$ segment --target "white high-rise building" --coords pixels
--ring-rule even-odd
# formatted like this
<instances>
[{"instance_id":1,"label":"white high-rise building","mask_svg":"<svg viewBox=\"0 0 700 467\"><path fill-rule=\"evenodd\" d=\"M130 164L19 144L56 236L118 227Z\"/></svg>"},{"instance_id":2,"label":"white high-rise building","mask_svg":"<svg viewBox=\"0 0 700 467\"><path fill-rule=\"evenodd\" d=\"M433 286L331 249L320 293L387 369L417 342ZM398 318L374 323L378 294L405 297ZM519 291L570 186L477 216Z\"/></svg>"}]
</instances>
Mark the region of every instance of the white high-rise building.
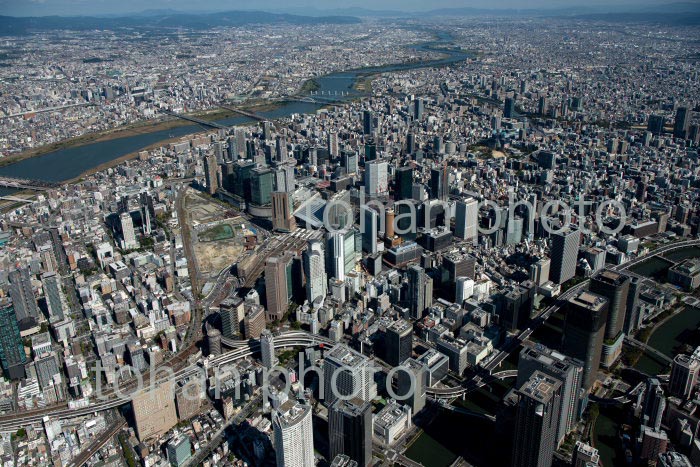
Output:
<instances>
[{"instance_id":1,"label":"white high-rise building","mask_svg":"<svg viewBox=\"0 0 700 467\"><path fill-rule=\"evenodd\" d=\"M274 446L276 453L277 467L311 467L315 465L314 458L312 416L312 410L310 406L301 404L295 401L289 400L282 404L277 412L273 414Z\"/></svg>"},{"instance_id":2,"label":"white high-rise building","mask_svg":"<svg viewBox=\"0 0 700 467\"><path fill-rule=\"evenodd\" d=\"M337 231L328 233L328 271L329 277L342 281L345 279L345 239L344 232Z\"/></svg>"},{"instance_id":3,"label":"white high-rise building","mask_svg":"<svg viewBox=\"0 0 700 467\"><path fill-rule=\"evenodd\" d=\"M464 301L468 299L473 295L475 282L471 279L467 277L456 277L456 304L462 305Z\"/></svg>"},{"instance_id":4,"label":"white high-rise building","mask_svg":"<svg viewBox=\"0 0 700 467\"><path fill-rule=\"evenodd\" d=\"M310 304L319 298L324 299L327 293L327 279L325 265L325 255L321 241L315 240L309 243L307 251L304 254L304 264L306 279L306 297Z\"/></svg>"},{"instance_id":5,"label":"white high-rise building","mask_svg":"<svg viewBox=\"0 0 700 467\"><path fill-rule=\"evenodd\" d=\"M133 221L129 212L125 212L120 215L120 221L122 233L122 246L125 250L129 250L138 248L139 244L136 239L134 230Z\"/></svg>"},{"instance_id":6,"label":"white high-rise building","mask_svg":"<svg viewBox=\"0 0 700 467\"><path fill-rule=\"evenodd\" d=\"M365 174L364 183L367 196L372 197L387 195L389 190L388 185L388 163L385 161L371 161L365 165Z\"/></svg>"},{"instance_id":7,"label":"white high-rise building","mask_svg":"<svg viewBox=\"0 0 700 467\"><path fill-rule=\"evenodd\" d=\"M471 240L477 237L478 221L478 204L476 200L472 198L468 198L465 200L461 200L456 203L455 224L455 236L464 240Z\"/></svg>"},{"instance_id":8,"label":"white high-rise building","mask_svg":"<svg viewBox=\"0 0 700 467\"><path fill-rule=\"evenodd\" d=\"M260 338L261 358L263 364L265 368L269 369L276 365L278 361L275 354L274 339L272 332L266 329L262 333Z\"/></svg>"},{"instance_id":9,"label":"white high-rise building","mask_svg":"<svg viewBox=\"0 0 700 467\"><path fill-rule=\"evenodd\" d=\"M339 344L325 355L323 368L324 390L324 402L328 407L338 399L338 394L342 397L353 396L369 402L377 396L377 388L374 379L373 368L369 359L363 355L343 344Z\"/></svg>"}]
</instances>

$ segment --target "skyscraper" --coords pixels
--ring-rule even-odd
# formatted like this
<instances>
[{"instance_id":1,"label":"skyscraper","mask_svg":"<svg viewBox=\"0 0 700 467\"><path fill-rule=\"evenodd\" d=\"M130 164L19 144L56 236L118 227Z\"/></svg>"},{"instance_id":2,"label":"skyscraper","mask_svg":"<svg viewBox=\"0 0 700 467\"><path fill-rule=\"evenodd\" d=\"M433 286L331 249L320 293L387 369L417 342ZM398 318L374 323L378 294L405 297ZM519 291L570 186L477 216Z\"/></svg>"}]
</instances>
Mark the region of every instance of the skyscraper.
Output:
<instances>
[{"instance_id":1,"label":"skyscraper","mask_svg":"<svg viewBox=\"0 0 700 467\"><path fill-rule=\"evenodd\" d=\"M204 163L205 181L207 189L207 192L211 195L215 194L218 187L218 166L215 154L208 154L204 159Z\"/></svg>"},{"instance_id":2,"label":"skyscraper","mask_svg":"<svg viewBox=\"0 0 700 467\"><path fill-rule=\"evenodd\" d=\"M361 231L362 239L362 250L367 253L372 254L377 253L378 249L379 214L368 205L362 205L360 209L363 223Z\"/></svg>"},{"instance_id":3,"label":"skyscraper","mask_svg":"<svg viewBox=\"0 0 700 467\"><path fill-rule=\"evenodd\" d=\"M339 157L339 152L338 135L334 130L328 133L327 141L328 143L328 150L331 158L334 159Z\"/></svg>"},{"instance_id":4,"label":"skyscraper","mask_svg":"<svg viewBox=\"0 0 700 467\"><path fill-rule=\"evenodd\" d=\"M424 110L424 101L420 98L416 98L413 102L413 116L415 120L421 120L423 116Z\"/></svg>"},{"instance_id":5,"label":"skyscraper","mask_svg":"<svg viewBox=\"0 0 700 467\"><path fill-rule=\"evenodd\" d=\"M412 198L413 180L413 168L409 166L403 166L396 169L395 174L395 201L408 200Z\"/></svg>"},{"instance_id":6,"label":"skyscraper","mask_svg":"<svg viewBox=\"0 0 700 467\"><path fill-rule=\"evenodd\" d=\"M570 358L558 352L549 349L541 345L525 341L519 357L516 387L520 387L528 381L535 372L539 371L561 382L561 402L559 410L559 421L557 427L557 447L564 441L567 434L573 429L579 404L579 393L581 386L582 362Z\"/></svg>"},{"instance_id":7,"label":"skyscraper","mask_svg":"<svg viewBox=\"0 0 700 467\"><path fill-rule=\"evenodd\" d=\"M245 315L245 308L244 300L239 297L227 298L219 304L220 309L219 313L221 318L223 336L230 339L238 337L242 332L242 325Z\"/></svg>"},{"instance_id":8,"label":"skyscraper","mask_svg":"<svg viewBox=\"0 0 700 467\"><path fill-rule=\"evenodd\" d=\"M402 363L403 367L409 371L400 371L397 378L398 382L397 395L403 398L407 396L401 403L410 407L413 414L416 414L424 408L426 403L426 392L430 371L427 364L411 357Z\"/></svg>"},{"instance_id":9,"label":"skyscraper","mask_svg":"<svg viewBox=\"0 0 700 467\"><path fill-rule=\"evenodd\" d=\"M575 276L580 235L578 230L561 233L553 233L551 237L552 244L551 251L550 280L557 284L562 284Z\"/></svg>"},{"instance_id":10,"label":"skyscraper","mask_svg":"<svg viewBox=\"0 0 700 467\"><path fill-rule=\"evenodd\" d=\"M476 238L478 230L478 202L473 198L469 197L456 203L455 222L455 236L464 240L472 240Z\"/></svg>"},{"instance_id":11,"label":"skyscraper","mask_svg":"<svg viewBox=\"0 0 700 467\"><path fill-rule=\"evenodd\" d=\"M425 273L424 269L417 265L412 265L407 272L409 281L408 294L408 306L411 319L421 319L428 308L432 305L433 297L433 280Z\"/></svg>"},{"instance_id":12,"label":"skyscraper","mask_svg":"<svg viewBox=\"0 0 700 467\"><path fill-rule=\"evenodd\" d=\"M685 354L680 354L675 356L672 366L669 382L669 390L670 394L685 400L689 399L695 386L697 385L700 372L700 361L694 356L689 356Z\"/></svg>"},{"instance_id":13,"label":"skyscraper","mask_svg":"<svg viewBox=\"0 0 700 467\"><path fill-rule=\"evenodd\" d=\"M512 462L512 467L551 467L553 460L553 455L557 445L556 441L561 393L561 382L539 371L535 371L531 377L520 387L516 394L518 399Z\"/></svg>"},{"instance_id":14,"label":"skyscraper","mask_svg":"<svg viewBox=\"0 0 700 467\"><path fill-rule=\"evenodd\" d=\"M658 431L660 429L666 405L666 399L660 381L656 378L648 378L646 382L645 393L645 398L643 406L642 419L642 425Z\"/></svg>"},{"instance_id":15,"label":"skyscraper","mask_svg":"<svg viewBox=\"0 0 700 467\"><path fill-rule=\"evenodd\" d=\"M388 194L388 163L385 161L371 161L365 165L364 184L367 196L371 197L384 196Z\"/></svg>"},{"instance_id":16,"label":"skyscraper","mask_svg":"<svg viewBox=\"0 0 700 467\"><path fill-rule=\"evenodd\" d=\"M11 300L4 298L0 300L0 362L2 365L3 373L10 379L20 379L25 377L25 369L26 357L16 314Z\"/></svg>"},{"instance_id":17,"label":"skyscraper","mask_svg":"<svg viewBox=\"0 0 700 467\"><path fill-rule=\"evenodd\" d=\"M430 188L430 194L432 199L447 200L449 189L448 182L447 165L442 165L431 169Z\"/></svg>"},{"instance_id":18,"label":"skyscraper","mask_svg":"<svg viewBox=\"0 0 700 467\"><path fill-rule=\"evenodd\" d=\"M513 98L509 97L505 99L504 106L503 116L506 118L513 118L515 114L515 102Z\"/></svg>"},{"instance_id":19,"label":"skyscraper","mask_svg":"<svg viewBox=\"0 0 700 467\"><path fill-rule=\"evenodd\" d=\"M136 239L135 234L132 217L129 212L122 212L120 215L120 223L122 235L122 249L128 250L135 249L139 247L139 243Z\"/></svg>"},{"instance_id":20,"label":"skyscraper","mask_svg":"<svg viewBox=\"0 0 700 467\"><path fill-rule=\"evenodd\" d=\"M370 403L359 398L353 398L346 401L338 399L330 406L328 414L330 453L331 460L340 454L344 454L361 466L371 466L372 456L372 407Z\"/></svg>"},{"instance_id":21,"label":"skyscraper","mask_svg":"<svg viewBox=\"0 0 700 467\"><path fill-rule=\"evenodd\" d=\"M363 110L363 134L368 135L372 134L374 130L374 120L373 113L369 110Z\"/></svg>"},{"instance_id":22,"label":"skyscraper","mask_svg":"<svg viewBox=\"0 0 700 467\"><path fill-rule=\"evenodd\" d=\"M327 293L327 278L325 268L325 257L322 242L317 240L309 241L307 249L304 253L304 268L306 279L306 297L309 303L313 303L316 299L325 297Z\"/></svg>"},{"instance_id":23,"label":"skyscraper","mask_svg":"<svg viewBox=\"0 0 700 467\"><path fill-rule=\"evenodd\" d=\"M401 365L406 359L410 358L412 354L413 332L413 328L410 323L402 319L391 323L386 329L386 356L385 361L390 365L395 367Z\"/></svg>"},{"instance_id":24,"label":"skyscraper","mask_svg":"<svg viewBox=\"0 0 700 467\"><path fill-rule=\"evenodd\" d=\"M674 138L686 139L688 132L689 125L690 121L690 112L688 108L684 106L680 107L676 110L673 133Z\"/></svg>"},{"instance_id":25,"label":"skyscraper","mask_svg":"<svg viewBox=\"0 0 700 467\"><path fill-rule=\"evenodd\" d=\"M65 299L60 281L60 276L53 272L43 274L41 279L46 301L48 312L51 319L59 321L64 319Z\"/></svg>"},{"instance_id":26,"label":"skyscraper","mask_svg":"<svg viewBox=\"0 0 700 467\"><path fill-rule=\"evenodd\" d=\"M10 282L9 293L16 315L16 320L20 322L29 318L38 319L38 309L30 278L29 270L27 267L15 269L8 274L9 284Z\"/></svg>"},{"instance_id":27,"label":"skyscraper","mask_svg":"<svg viewBox=\"0 0 700 467\"><path fill-rule=\"evenodd\" d=\"M569 299L567 303L567 309L564 327L563 350L565 354L583 362L582 387L587 390L591 388L596 379L598 368L600 364L602 347L604 339L604 333L608 310L608 300L604 297L585 291L581 291L575 296Z\"/></svg>"},{"instance_id":28,"label":"skyscraper","mask_svg":"<svg viewBox=\"0 0 700 467\"><path fill-rule=\"evenodd\" d=\"M266 329L262 333L260 339L261 359L264 367L269 369L277 364L277 358L275 354L274 339L272 332Z\"/></svg>"},{"instance_id":29,"label":"skyscraper","mask_svg":"<svg viewBox=\"0 0 700 467\"><path fill-rule=\"evenodd\" d=\"M338 399L338 395L348 398L352 396L370 402L376 395L376 386L371 363L368 358L343 344L338 344L325 355L323 370L323 398L328 408Z\"/></svg>"},{"instance_id":30,"label":"skyscraper","mask_svg":"<svg viewBox=\"0 0 700 467\"><path fill-rule=\"evenodd\" d=\"M344 233L337 231L327 233L327 255L326 259L328 264L327 272L329 278L334 278L338 280L344 280L345 276L345 250Z\"/></svg>"},{"instance_id":31,"label":"skyscraper","mask_svg":"<svg viewBox=\"0 0 700 467\"><path fill-rule=\"evenodd\" d=\"M315 465L314 458L312 416L312 410L310 406L289 400L282 404L279 410L273 414L272 418L274 434L274 444L277 462L277 467L306 467Z\"/></svg>"},{"instance_id":32,"label":"skyscraper","mask_svg":"<svg viewBox=\"0 0 700 467\"><path fill-rule=\"evenodd\" d=\"M289 275L291 267L291 257L288 253L283 255L275 256L268 258L265 264L265 282L267 305L267 309L266 318L268 322L279 321L287 313L289 306L290 289L289 284Z\"/></svg>"},{"instance_id":33,"label":"skyscraper","mask_svg":"<svg viewBox=\"0 0 700 467\"><path fill-rule=\"evenodd\" d=\"M592 293L608 298L608 314L605 332L605 340L611 340L617 338L622 331L625 320L625 316L630 282L628 277L616 272L612 270L604 270L594 275L591 279L589 288Z\"/></svg>"},{"instance_id":34,"label":"skyscraper","mask_svg":"<svg viewBox=\"0 0 700 467\"><path fill-rule=\"evenodd\" d=\"M162 435L176 425L178 421L176 411L172 381L165 381L157 386L148 390L143 390L139 391L132 396L132 407L136 428L137 436L141 441Z\"/></svg>"},{"instance_id":35,"label":"skyscraper","mask_svg":"<svg viewBox=\"0 0 700 467\"><path fill-rule=\"evenodd\" d=\"M296 230L296 222L292 212L293 210L291 194L287 192L278 191L271 194L272 206L272 222L274 230L285 232L290 232Z\"/></svg>"}]
</instances>

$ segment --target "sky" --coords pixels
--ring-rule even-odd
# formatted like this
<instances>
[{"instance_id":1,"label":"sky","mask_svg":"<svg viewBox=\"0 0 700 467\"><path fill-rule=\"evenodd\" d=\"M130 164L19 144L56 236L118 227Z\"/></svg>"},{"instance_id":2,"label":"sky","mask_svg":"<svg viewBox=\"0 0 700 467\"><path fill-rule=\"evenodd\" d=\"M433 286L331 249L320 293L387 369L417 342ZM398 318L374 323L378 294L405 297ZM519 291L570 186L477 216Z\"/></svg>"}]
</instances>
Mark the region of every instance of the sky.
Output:
<instances>
[{"instance_id":1,"label":"sky","mask_svg":"<svg viewBox=\"0 0 700 467\"><path fill-rule=\"evenodd\" d=\"M49 15L76 16L131 13L154 9L171 9L181 11L219 11L243 9L253 10L276 11L281 10L299 12L304 8L313 8L323 10L330 10L340 8L355 7L379 10L417 11L440 8L467 7L496 9L561 8L595 4L619 7L624 6L632 10L642 4L647 6L654 3L653 0L595 0L591 2L581 2L581 0L404 0L215 0L150 0L146 2L138 0L0 0L0 15L15 16L45 16ZM700 11L700 0L678 0L697 4Z\"/></svg>"}]
</instances>

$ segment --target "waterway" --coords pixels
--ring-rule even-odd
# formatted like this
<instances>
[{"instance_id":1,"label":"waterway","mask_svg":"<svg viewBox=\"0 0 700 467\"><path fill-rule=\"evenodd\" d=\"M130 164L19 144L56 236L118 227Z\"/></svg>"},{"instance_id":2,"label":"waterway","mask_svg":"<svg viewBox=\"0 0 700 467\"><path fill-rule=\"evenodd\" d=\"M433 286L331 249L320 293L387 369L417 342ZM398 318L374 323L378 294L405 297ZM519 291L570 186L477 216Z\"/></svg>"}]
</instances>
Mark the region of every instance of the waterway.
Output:
<instances>
[{"instance_id":1,"label":"waterway","mask_svg":"<svg viewBox=\"0 0 700 467\"><path fill-rule=\"evenodd\" d=\"M183 136L203 131L201 126L194 124L178 127L61 149L39 156L23 160L0 168L0 175L20 178L60 182L75 178L94 168L170 138ZM334 73L320 77L314 78L319 87L313 92L340 101L354 99L365 95L354 87L357 81L368 75L419 68L448 66L470 58L470 54L460 50L449 48L450 35L438 33L435 41L412 46L416 51L428 51L442 55L438 59L359 69ZM307 114L316 112L325 105L321 103L299 102L282 102L271 109L257 112L262 116L271 120L287 117L294 114ZM229 126L251 123L255 121L243 116L217 120L217 123ZM13 190L0 188L0 195L11 194Z\"/></svg>"}]
</instances>

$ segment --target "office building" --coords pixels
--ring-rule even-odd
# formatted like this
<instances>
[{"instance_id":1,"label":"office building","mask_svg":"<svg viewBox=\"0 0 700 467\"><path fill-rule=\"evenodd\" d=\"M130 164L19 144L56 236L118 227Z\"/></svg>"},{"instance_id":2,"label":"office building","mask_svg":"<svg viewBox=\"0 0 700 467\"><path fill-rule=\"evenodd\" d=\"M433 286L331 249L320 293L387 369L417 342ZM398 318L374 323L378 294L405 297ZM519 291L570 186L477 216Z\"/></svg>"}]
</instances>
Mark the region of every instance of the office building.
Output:
<instances>
[{"instance_id":1,"label":"office building","mask_svg":"<svg viewBox=\"0 0 700 467\"><path fill-rule=\"evenodd\" d=\"M30 278L29 268L25 268L13 269L8 275L9 283L9 293L16 315L18 321L23 321L29 318L38 319L38 309Z\"/></svg>"},{"instance_id":2,"label":"office building","mask_svg":"<svg viewBox=\"0 0 700 467\"><path fill-rule=\"evenodd\" d=\"M189 438L185 435L177 435L167 443L166 452L167 458L171 466L176 467L182 467L192 456L191 443Z\"/></svg>"},{"instance_id":3,"label":"office building","mask_svg":"<svg viewBox=\"0 0 700 467\"><path fill-rule=\"evenodd\" d=\"M160 436L164 434L169 430L176 425L178 421L176 411L174 398L173 385L173 381L166 381L155 387L149 390L142 390L136 393L132 397L132 407L133 415L136 427L136 432L140 441Z\"/></svg>"},{"instance_id":4,"label":"office building","mask_svg":"<svg viewBox=\"0 0 700 467\"><path fill-rule=\"evenodd\" d=\"M660 382L657 378L648 378L646 382L644 401L642 409L641 419L642 425L649 427L655 430L659 430L662 422L666 405L666 398Z\"/></svg>"},{"instance_id":5,"label":"office building","mask_svg":"<svg viewBox=\"0 0 700 467\"><path fill-rule=\"evenodd\" d=\"M204 165L205 181L207 192L211 195L215 194L218 188L218 166L215 154L209 154L204 159Z\"/></svg>"},{"instance_id":6,"label":"office building","mask_svg":"<svg viewBox=\"0 0 700 467\"><path fill-rule=\"evenodd\" d=\"M650 115L648 121L647 127L647 131L653 134L658 136L664 131L665 121L664 116L658 115Z\"/></svg>"},{"instance_id":7,"label":"office building","mask_svg":"<svg viewBox=\"0 0 700 467\"><path fill-rule=\"evenodd\" d=\"M503 116L506 118L513 118L515 114L515 102L513 98L509 97L505 99L504 105Z\"/></svg>"},{"instance_id":8,"label":"office building","mask_svg":"<svg viewBox=\"0 0 700 467\"><path fill-rule=\"evenodd\" d=\"M413 179L413 168L409 166L403 166L396 169L395 174L395 195L394 197L395 201L408 200L412 199Z\"/></svg>"},{"instance_id":9,"label":"office building","mask_svg":"<svg viewBox=\"0 0 700 467\"><path fill-rule=\"evenodd\" d=\"M575 230L562 233L553 233L551 236L551 251L550 280L557 284L563 284L575 276L580 237L579 231Z\"/></svg>"},{"instance_id":10,"label":"office building","mask_svg":"<svg viewBox=\"0 0 700 467\"><path fill-rule=\"evenodd\" d=\"M128 250L135 249L139 247L139 243L136 239L134 227L132 218L129 212L124 212L120 214L120 224L122 236L122 249Z\"/></svg>"},{"instance_id":11,"label":"office building","mask_svg":"<svg viewBox=\"0 0 700 467\"><path fill-rule=\"evenodd\" d=\"M412 354L413 332L413 328L410 323L402 319L390 323L385 332L386 352L386 356L385 361L390 365L395 367L401 365L406 359L410 358Z\"/></svg>"},{"instance_id":12,"label":"office building","mask_svg":"<svg viewBox=\"0 0 700 467\"><path fill-rule=\"evenodd\" d=\"M327 233L327 254L326 258L327 266L326 270L329 278L334 278L341 281L345 279L345 236L344 232L335 231Z\"/></svg>"},{"instance_id":13,"label":"office building","mask_svg":"<svg viewBox=\"0 0 700 467\"><path fill-rule=\"evenodd\" d=\"M589 289L592 292L608 299L608 314L605 332L605 340L611 340L616 339L623 330L625 319L630 282L628 277L612 270L607 269L596 274L591 278Z\"/></svg>"},{"instance_id":14,"label":"office building","mask_svg":"<svg viewBox=\"0 0 700 467\"><path fill-rule=\"evenodd\" d=\"M330 458L334 458L339 455L344 454L361 466L365 467L371 465L372 459L372 404L359 398L353 398L349 400L337 400L329 407L328 415Z\"/></svg>"},{"instance_id":15,"label":"office building","mask_svg":"<svg viewBox=\"0 0 700 467\"><path fill-rule=\"evenodd\" d=\"M374 160L369 162L365 165L364 184L366 196L371 197L385 196L388 195L388 163L385 161L380 161Z\"/></svg>"},{"instance_id":16,"label":"office building","mask_svg":"<svg viewBox=\"0 0 700 467\"><path fill-rule=\"evenodd\" d=\"M698 377L700 373L700 361L694 356L689 356L685 354L680 354L675 356L672 366L669 382L669 391L671 395L686 400L690 398L698 382Z\"/></svg>"},{"instance_id":17,"label":"office building","mask_svg":"<svg viewBox=\"0 0 700 467\"><path fill-rule=\"evenodd\" d=\"M449 191L448 177L447 166L445 165L430 169L430 194L432 199L445 200L447 199Z\"/></svg>"},{"instance_id":18,"label":"office building","mask_svg":"<svg viewBox=\"0 0 700 467\"><path fill-rule=\"evenodd\" d=\"M245 304L243 299L239 297L234 297L232 298L228 298L222 301L219 306L219 312L221 320L223 337L230 339L238 338L242 334L243 323L245 316Z\"/></svg>"},{"instance_id":19,"label":"office building","mask_svg":"<svg viewBox=\"0 0 700 467\"><path fill-rule=\"evenodd\" d=\"M472 198L466 198L468 199L458 201L456 204L455 213L455 236L460 239L465 240L473 240L477 237L478 231L478 202Z\"/></svg>"},{"instance_id":20,"label":"office building","mask_svg":"<svg viewBox=\"0 0 700 467\"><path fill-rule=\"evenodd\" d=\"M276 454L276 467L307 467L315 465L314 454L312 418L312 407L288 399L283 403L278 411L273 414L272 421L274 436L274 446Z\"/></svg>"},{"instance_id":21,"label":"office building","mask_svg":"<svg viewBox=\"0 0 700 467\"><path fill-rule=\"evenodd\" d=\"M600 465L600 457L597 449L581 441L577 441L573 452L572 461L572 467L596 467Z\"/></svg>"},{"instance_id":22,"label":"office building","mask_svg":"<svg viewBox=\"0 0 700 467\"><path fill-rule=\"evenodd\" d=\"M559 420L557 426L557 448L563 443L567 434L573 430L577 417L583 367L581 362L549 349L540 344L534 344L525 340L519 357L516 387L522 387L531 377L537 371L549 376L561 382L561 393L559 413Z\"/></svg>"},{"instance_id":23,"label":"office building","mask_svg":"<svg viewBox=\"0 0 700 467\"><path fill-rule=\"evenodd\" d=\"M423 116L424 108L424 103L423 99L419 98L417 98L413 100L413 116L415 120L421 120Z\"/></svg>"},{"instance_id":24,"label":"office building","mask_svg":"<svg viewBox=\"0 0 700 467\"><path fill-rule=\"evenodd\" d=\"M356 397L366 401L371 401L376 395L376 387L371 362L363 355L343 344L338 344L324 356L323 377L323 399L329 408L336 400L338 395L349 397Z\"/></svg>"},{"instance_id":25,"label":"office building","mask_svg":"<svg viewBox=\"0 0 700 467\"><path fill-rule=\"evenodd\" d=\"M53 272L43 274L41 279L45 297L48 313L51 320L62 321L65 315L66 301L63 292L60 276Z\"/></svg>"},{"instance_id":26,"label":"office building","mask_svg":"<svg viewBox=\"0 0 700 467\"><path fill-rule=\"evenodd\" d=\"M400 400L399 402L410 407L413 414L417 414L425 407L427 391L430 376L427 364L413 358L410 358L402 363L403 370L398 373L397 380L397 390L396 394Z\"/></svg>"},{"instance_id":27,"label":"office building","mask_svg":"<svg viewBox=\"0 0 700 467\"><path fill-rule=\"evenodd\" d=\"M296 228L296 221L293 214L292 198L290 192L276 191L271 194L272 208L272 222L274 230L282 232L293 232Z\"/></svg>"},{"instance_id":28,"label":"office building","mask_svg":"<svg viewBox=\"0 0 700 467\"><path fill-rule=\"evenodd\" d=\"M375 128L375 119L371 110L363 110L363 135L371 135Z\"/></svg>"},{"instance_id":29,"label":"office building","mask_svg":"<svg viewBox=\"0 0 700 467\"><path fill-rule=\"evenodd\" d=\"M267 304L267 309L266 318L268 322L280 321L287 312L289 307L289 300L292 292L291 281L291 255L287 253L281 255L268 258L265 264L265 284Z\"/></svg>"},{"instance_id":30,"label":"office building","mask_svg":"<svg viewBox=\"0 0 700 467\"><path fill-rule=\"evenodd\" d=\"M411 319L418 319L422 318L426 310L432 305L433 299L433 280L425 273L424 269L417 265L410 266L407 273L409 282L408 289L408 306Z\"/></svg>"},{"instance_id":31,"label":"office building","mask_svg":"<svg viewBox=\"0 0 700 467\"><path fill-rule=\"evenodd\" d=\"M20 335L20 331L17 317L11 300L5 298L0 300L0 361L5 376L10 379L20 379L25 377L25 370L26 356L22 339Z\"/></svg>"},{"instance_id":32,"label":"office building","mask_svg":"<svg viewBox=\"0 0 700 467\"><path fill-rule=\"evenodd\" d=\"M377 253L378 249L379 214L373 209L367 205L363 205L360 209L362 218L361 234L362 238L362 250L367 253L372 254Z\"/></svg>"},{"instance_id":33,"label":"office building","mask_svg":"<svg viewBox=\"0 0 700 467\"><path fill-rule=\"evenodd\" d=\"M517 407L515 425L512 462L512 467L551 467L553 460L553 455L557 445L557 433L561 392L561 382L537 370L517 391Z\"/></svg>"},{"instance_id":34,"label":"office building","mask_svg":"<svg viewBox=\"0 0 700 467\"><path fill-rule=\"evenodd\" d=\"M262 333L260 339L261 360L264 367L270 369L277 364L278 361L275 352L274 338L272 332L266 329Z\"/></svg>"},{"instance_id":35,"label":"office building","mask_svg":"<svg viewBox=\"0 0 700 467\"><path fill-rule=\"evenodd\" d=\"M265 308L259 305L252 305L246 312L244 319L244 339L259 339L262 333L265 328L266 318Z\"/></svg>"},{"instance_id":36,"label":"office building","mask_svg":"<svg viewBox=\"0 0 700 467\"><path fill-rule=\"evenodd\" d=\"M322 242L317 240L313 240L309 242L307 249L304 253L304 270L306 278L306 298L311 304L318 299L324 299L327 293L327 279L325 265L326 260Z\"/></svg>"},{"instance_id":37,"label":"office building","mask_svg":"<svg viewBox=\"0 0 700 467\"><path fill-rule=\"evenodd\" d=\"M537 287L541 286L549 281L551 260L548 258L540 258L538 261L530 265L530 280L534 282Z\"/></svg>"},{"instance_id":38,"label":"office building","mask_svg":"<svg viewBox=\"0 0 700 467\"><path fill-rule=\"evenodd\" d=\"M691 112L689 111L688 107L682 106L684 107L679 107L676 111L674 123L673 134L674 138L686 139L688 132L689 125L690 121L690 116Z\"/></svg>"},{"instance_id":39,"label":"office building","mask_svg":"<svg viewBox=\"0 0 700 467\"><path fill-rule=\"evenodd\" d=\"M582 387L587 390L591 388L597 377L597 372L600 364L602 348L604 340L604 333L608 310L608 300L604 297L586 291L582 291L567 301L567 309L564 327L563 346L563 352L567 355L583 362Z\"/></svg>"}]
</instances>

